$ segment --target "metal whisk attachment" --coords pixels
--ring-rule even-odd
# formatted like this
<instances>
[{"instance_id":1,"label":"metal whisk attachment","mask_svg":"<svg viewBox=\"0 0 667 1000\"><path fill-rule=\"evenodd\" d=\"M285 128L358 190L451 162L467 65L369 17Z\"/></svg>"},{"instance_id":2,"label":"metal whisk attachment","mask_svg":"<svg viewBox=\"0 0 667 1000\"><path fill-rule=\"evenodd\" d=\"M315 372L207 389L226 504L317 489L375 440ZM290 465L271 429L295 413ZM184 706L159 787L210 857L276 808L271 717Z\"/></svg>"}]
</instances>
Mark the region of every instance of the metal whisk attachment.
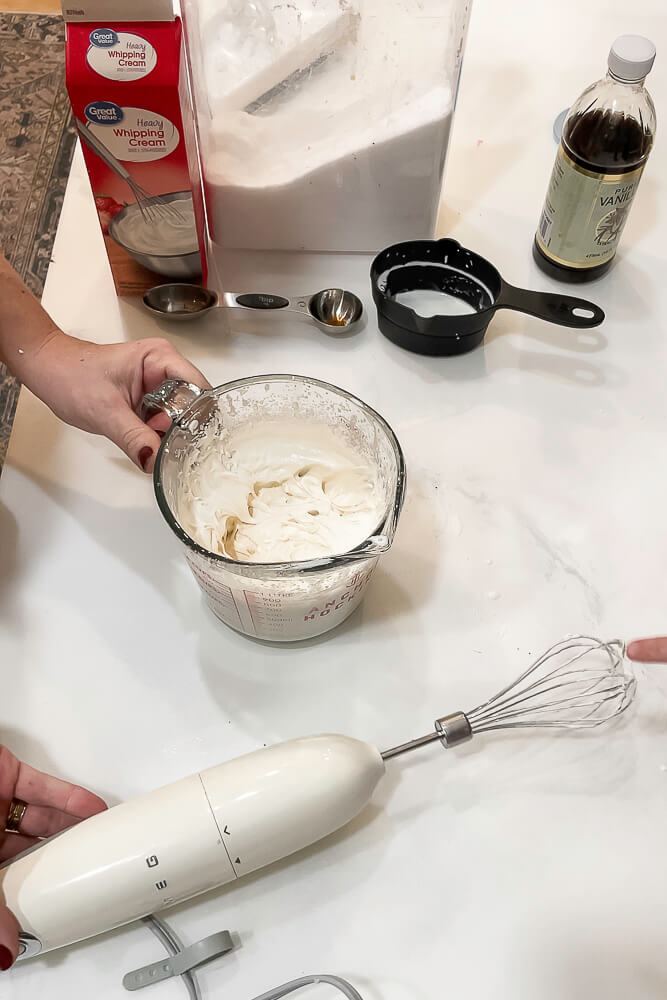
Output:
<instances>
[{"instance_id":1,"label":"metal whisk attachment","mask_svg":"<svg viewBox=\"0 0 667 1000\"><path fill-rule=\"evenodd\" d=\"M514 681L486 702L469 712L456 712L434 721L434 732L386 751L381 756L386 760L438 740L446 749L468 740L477 734L495 730L525 728L552 728L581 729L601 725L620 715L631 703L635 695L636 681L626 662L624 645L619 639L607 642L584 636L577 636L562 641L551 647Z\"/></svg>"}]
</instances>

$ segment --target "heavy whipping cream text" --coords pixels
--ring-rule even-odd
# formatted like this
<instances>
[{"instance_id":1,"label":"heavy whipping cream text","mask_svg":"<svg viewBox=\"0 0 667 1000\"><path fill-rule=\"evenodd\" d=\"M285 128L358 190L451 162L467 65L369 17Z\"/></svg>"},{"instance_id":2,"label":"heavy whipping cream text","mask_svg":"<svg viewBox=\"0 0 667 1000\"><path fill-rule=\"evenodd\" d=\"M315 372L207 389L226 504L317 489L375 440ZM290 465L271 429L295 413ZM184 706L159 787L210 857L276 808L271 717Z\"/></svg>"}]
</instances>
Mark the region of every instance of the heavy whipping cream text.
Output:
<instances>
[{"instance_id":1,"label":"heavy whipping cream text","mask_svg":"<svg viewBox=\"0 0 667 1000\"><path fill-rule=\"evenodd\" d=\"M113 127L113 134L120 139L127 139L129 147L143 147L166 148L167 144L163 120L157 119L150 121L139 119L136 124L143 127L135 128Z\"/></svg>"}]
</instances>

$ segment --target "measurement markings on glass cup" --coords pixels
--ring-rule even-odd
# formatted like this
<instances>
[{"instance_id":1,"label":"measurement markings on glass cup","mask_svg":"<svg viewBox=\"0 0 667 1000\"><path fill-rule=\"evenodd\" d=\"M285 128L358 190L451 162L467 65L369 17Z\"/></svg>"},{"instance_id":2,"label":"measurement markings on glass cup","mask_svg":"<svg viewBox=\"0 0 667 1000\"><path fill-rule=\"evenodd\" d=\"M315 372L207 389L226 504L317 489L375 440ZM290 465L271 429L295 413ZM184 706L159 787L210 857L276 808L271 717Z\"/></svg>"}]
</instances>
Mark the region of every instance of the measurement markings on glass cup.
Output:
<instances>
[{"instance_id":1,"label":"measurement markings on glass cup","mask_svg":"<svg viewBox=\"0 0 667 1000\"><path fill-rule=\"evenodd\" d=\"M232 612L238 620L239 624L241 620L239 612L234 595L231 589L224 585L219 585L217 595L219 604L228 612Z\"/></svg>"},{"instance_id":2,"label":"measurement markings on glass cup","mask_svg":"<svg viewBox=\"0 0 667 1000\"><path fill-rule=\"evenodd\" d=\"M283 623L283 603L281 599L277 597L267 597L255 592L243 590L244 596L253 624L256 630L258 624L279 625Z\"/></svg>"},{"instance_id":3,"label":"measurement markings on glass cup","mask_svg":"<svg viewBox=\"0 0 667 1000\"><path fill-rule=\"evenodd\" d=\"M249 592L244 589L243 592L246 603L251 619L253 627L256 633L258 631L254 613L253 614L254 594L251 592ZM251 598L253 599L251 603Z\"/></svg>"},{"instance_id":4,"label":"measurement markings on glass cup","mask_svg":"<svg viewBox=\"0 0 667 1000\"><path fill-rule=\"evenodd\" d=\"M227 586L220 583L207 573L199 568L191 565L194 575L207 596L225 613L229 616L233 616L238 623L238 627L242 628L241 617L236 600L232 590Z\"/></svg>"},{"instance_id":5,"label":"measurement markings on glass cup","mask_svg":"<svg viewBox=\"0 0 667 1000\"><path fill-rule=\"evenodd\" d=\"M310 608L304 616L304 621L311 621L318 617L326 617L333 611L339 611L347 604L359 597L364 588L372 575L374 567L367 571L356 573L352 578L346 591L340 595L326 602L320 606L316 605Z\"/></svg>"}]
</instances>

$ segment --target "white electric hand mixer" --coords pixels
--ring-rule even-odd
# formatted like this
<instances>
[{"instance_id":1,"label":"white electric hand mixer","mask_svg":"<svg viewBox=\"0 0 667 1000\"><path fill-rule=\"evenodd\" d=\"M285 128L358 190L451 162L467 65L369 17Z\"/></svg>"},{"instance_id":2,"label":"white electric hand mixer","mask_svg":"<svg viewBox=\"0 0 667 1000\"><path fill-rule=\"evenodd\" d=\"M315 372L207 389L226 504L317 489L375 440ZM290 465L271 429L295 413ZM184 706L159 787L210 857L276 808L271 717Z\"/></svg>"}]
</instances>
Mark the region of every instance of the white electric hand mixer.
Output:
<instances>
[{"instance_id":1,"label":"white electric hand mixer","mask_svg":"<svg viewBox=\"0 0 667 1000\"><path fill-rule=\"evenodd\" d=\"M438 740L448 749L487 731L528 727L585 728L608 722L626 709L634 697L636 682L625 666L623 643L575 636L552 647L511 684L473 711L452 713L437 720L433 732L381 753L373 745L341 735L320 735L296 739L259 750L181 780L95 816L28 851L0 869L0 891L20 923L22 958L91 937L233 880L302 849L346 824L368 804L385 770L386 760Z\"/></svg>"}]
</instances>

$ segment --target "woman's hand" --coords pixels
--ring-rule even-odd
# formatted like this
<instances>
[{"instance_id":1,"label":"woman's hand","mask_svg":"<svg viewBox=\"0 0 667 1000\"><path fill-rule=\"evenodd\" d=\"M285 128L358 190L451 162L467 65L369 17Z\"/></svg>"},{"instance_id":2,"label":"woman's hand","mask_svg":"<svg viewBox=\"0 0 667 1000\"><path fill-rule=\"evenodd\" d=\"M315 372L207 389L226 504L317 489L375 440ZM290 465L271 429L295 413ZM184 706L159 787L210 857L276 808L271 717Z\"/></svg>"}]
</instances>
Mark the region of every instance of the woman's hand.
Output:
<instances>
[{"instance_id":1,"label":"woman's hand","mask_svg":"<svg viewBox=\"0 0 667 1000\"><path fill-rule=\"evenodd\" d=\"M632 660L643 662L662 662L667 663L667 636L651 638L636 640L630 643L627 648L627 655Z\"/></svg>"},{"instance_id":2,"label":"woman's hand","mask_svg":"<svg viewBox=\"0 0 667 1000\"><path fill-rule=\"evenodd\" d=\"M211 388L200 371L190 363L165 339L148 339L130 343L99 345L67 336L55 329L46 339L33 359L28 387L46 403L56 415L68 423L89 432L108 437L140 468L147 472L152 471L160 439L156 429L166 430L170 422L162 414L145 424L137 414L144 393L151 391L167 378L178 378L205 388Z\"/></svg>"},{"instance_id":3,"label":"woman's hand","mask_svg":"<svg viewBox=\"0 0 667 1000\"><path fill-rule=\"evenodd\" d=\"M38 771L20 761L5 747L0 744L0 862L3 862L36 843L40 838L49 837L107 808L104 801L89 791ZM0 893L0 970L7 970L17 957L19 925L13 913L6 907ZM28 803L17 833L5 832L11 800L18 799Z\"/></svg>"},{"instance_id":4,"label":"woman's hand","mask_svg":"<svg viewBox=\"0 0 667 1000\"><path fill-rule=\"evenodd\" d=\"M147 473L152 470L160 439L155 428L166 430L170 422L162 414L153 418L147 427L137 415L143 394L154 389L167 378L179 378L205 388L210 387L204 376L164 339L151 339L130 343L99 345L68 336L59 329L0 253L0 359L17 378L48 405L63 420L84 430L108 437Z\"/></svg>"}]
</instances>

